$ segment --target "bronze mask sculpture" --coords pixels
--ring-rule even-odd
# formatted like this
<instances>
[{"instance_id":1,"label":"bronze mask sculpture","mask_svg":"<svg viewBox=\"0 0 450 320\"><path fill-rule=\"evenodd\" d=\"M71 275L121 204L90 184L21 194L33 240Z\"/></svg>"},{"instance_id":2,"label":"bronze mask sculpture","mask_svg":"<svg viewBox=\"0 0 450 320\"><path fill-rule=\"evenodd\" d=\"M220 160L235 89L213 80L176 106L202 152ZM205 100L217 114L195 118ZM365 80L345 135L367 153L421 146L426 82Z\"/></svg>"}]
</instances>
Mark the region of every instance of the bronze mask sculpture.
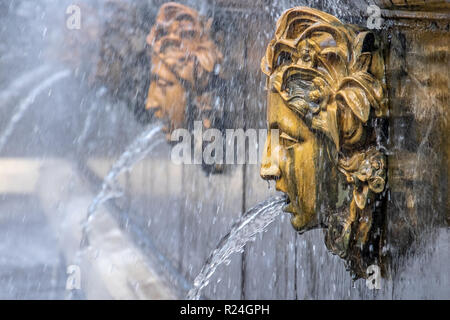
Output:
<instances>
[{"instance_id":1,"label":"bronze mask sculpture","mask_svg":"<svg viewBox=\"0 0 450 320\"><path fill-rule=\"evenodd\" d=\"M156 117L165 120L167 124L165 130L169 133L173 130L187 125L187 115L196 120L202 120L205 127L209 127L212 110L212 100L211 83L214 77L218 75L219 66L222 60L222 55L210 37L211 20L207 21L191 8L177 3L169 2L160 7L155 24L147 38L147 42L150 46L152 63L151 70L151 81L146 102L146 109Z\"/></svg>"},{"instance_id":2,"label":"bronze mask sculpture","mask_svg":"<svg viewBox=\"0 0 450 320\"><path fill-rule=\"evenodd\" d=\"M386 159L379 142L378 125L387 115L388 109L384 76L384 62L377 39L373 33L351 25L344 24L335 17L321 11L305 7L296 7L284 12L277 23L275 35L269 44L261 65L262 70L267 76L267 116L269 129L279 129L279 141L275 141L268 135L261 167L261 178L276 181L276 189L287 194L287 204L284 210L292 214L291 223L299 233L314 228L324 228L327 248L344 259L355 277L366 277L366 270L369 265L380 264L383 232L384 214L381 207L386 183ZM346 196L344 190L349 190Z\"/></svg>"}]
</instances>

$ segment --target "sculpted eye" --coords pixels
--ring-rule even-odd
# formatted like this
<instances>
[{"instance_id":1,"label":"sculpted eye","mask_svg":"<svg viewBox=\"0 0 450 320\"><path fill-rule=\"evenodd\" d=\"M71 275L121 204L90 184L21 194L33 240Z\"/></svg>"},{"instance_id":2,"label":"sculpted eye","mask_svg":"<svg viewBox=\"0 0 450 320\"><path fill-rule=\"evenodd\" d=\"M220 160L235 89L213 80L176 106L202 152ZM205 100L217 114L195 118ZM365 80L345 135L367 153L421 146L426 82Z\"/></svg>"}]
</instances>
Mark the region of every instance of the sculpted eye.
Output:
<instances>
[{"instance_id":1,"label":"sculpted eye","mask_svg":"<svg viewBox=\"0 0 450 320\"><path fill-rule=\"evenodd\" d=\"M300 141L294 138L283 132L280 135L280 145L288 149L292 148L295 144L300 142Z\"/></svg>"},{"instance_id":2,"label":"sculpted eye","mask_svg":"<svg viewBox=\"0 0 450 320\"><path fill-rule=\"evenodd\" d=\"M282 65L291 63L292 61L292 57L290 53L285 51L282 51L278 56L277 61L276 59L276 64L275 68L276 68Z\"/></svg>"},{"instance_id":3,"label":"sculpted eye","mask_svg":"<svg viewBox=\"0 0 450 320\"><path fill-rule=\"evenodd\" d=\"M158 86L163 87L172 86L174 83L170 81L160 78L156 78L158 79L155 79L157 83Z\"/></svg>"},{"instance_id":4,"label":"sculpted eye","mask_svg":"<svg viewBox=\"0 0 450 320\"><path fill-rule=\"evenodd\" d=\"M163 37L167 36L168 34L167 30L161 27L159 27L156 32L155 41L157 41Z\"/></svg>"}]
</instances>

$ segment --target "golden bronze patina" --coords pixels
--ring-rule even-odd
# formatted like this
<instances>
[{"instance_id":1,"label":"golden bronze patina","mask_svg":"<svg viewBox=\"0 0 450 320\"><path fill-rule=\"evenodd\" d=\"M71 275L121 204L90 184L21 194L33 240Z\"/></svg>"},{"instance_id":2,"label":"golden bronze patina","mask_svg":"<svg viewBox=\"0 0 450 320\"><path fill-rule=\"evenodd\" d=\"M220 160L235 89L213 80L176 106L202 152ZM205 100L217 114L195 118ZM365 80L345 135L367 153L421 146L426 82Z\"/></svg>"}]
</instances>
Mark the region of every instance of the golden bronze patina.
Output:
<instances>
[{"instance_id":1,"label":"golden bronze patina","mask_svg":"<svg viewBox=\"0 0 450 320\"><path fill-rule=\"evenodd\" d=\"M210 29L212 20L206 20L193 9L177 3L169 2L160 7L156 22L147 38L147 42L150 46L152 63L151 70L151 81L146 102L146 109L159 118L167 121L166 131L168 132L186 125L186 113L197 120L202 120L205 127L211 126L209 117L212 109L211 81L218 71L217 66L222 62L222 55L210 36ZM193 108L188 110L188 106Z\"/></svg>"},{"instance_id":2,"label":"golden bronze patina","mask_svg":"<svg viewBox=\"0 0 450 320\"><path fill-rule=\"evenodd\" d=\"M380 146L377 127L388 112L384 74L384 63L379 43L373 32L343 23L333 16L315 9L304 7L296 7L284 12L277 22L275 36L270 42L261 64L262 71L267 75L267 117L269 129L279 129L279 141L272 141L273 137L268 135L261 167L262 179L276 180L276 189L287 194L287 204L284 209L292 214L291 223L297 231L301 232L314 228L325 228L325 242L329 250L344 259L356 277L366 277L366 268L372 264L380 264L383 227L382 194L386 185L386 158ZM344 190L350 189L346 198Z\"/></svg>"}]
</instances>

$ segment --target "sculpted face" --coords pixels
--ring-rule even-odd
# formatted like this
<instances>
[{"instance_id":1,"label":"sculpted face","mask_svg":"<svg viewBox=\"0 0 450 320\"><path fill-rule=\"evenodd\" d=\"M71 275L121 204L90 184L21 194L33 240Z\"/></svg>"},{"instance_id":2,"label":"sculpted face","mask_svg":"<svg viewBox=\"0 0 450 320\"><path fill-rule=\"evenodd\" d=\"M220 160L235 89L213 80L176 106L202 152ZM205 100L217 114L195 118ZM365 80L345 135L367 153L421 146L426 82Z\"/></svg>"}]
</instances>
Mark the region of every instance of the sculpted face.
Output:
<instances>
[{"instance_id":1,"label":"sculpted face","mask_svg":"<svg viewBox=\"0 0 450 320\"><path fill-rule=\"evenodd\" d=\"M319 227L325 228L325 243L330 250L347 261L358 276L365 276L365 267L379 258L377 249L369 252L368 247L379 247L382 218L373 219L375 197L384 190L386 174L384 154L378 148L375 123L369 119L386 117L387 106L384 82L384 64L375 36L369 31L361 30L354 26L345 25L333 16L311 8L297 7L284 12L278 21L274 37L270 42L261 64L262 71L267 75L267 111L268 129L279 129L279 140L268 134L261 169L262 178L276 181L276 189L285 193L288 199L285 211L292 213L292 224L296 230L301 231ZM337 207L337 192L339 184L351 192L351 199Z\"/></svg>"},{"instance_id":2,"label":"sculpted face","mask_svg":"<svg viewBox=\"0 0 450 320\"><path fill-rule=\"evenodd\" d=\"M161 6L156 21L147 38L147 42L151 48L152 65L151 70L151 82L149 87L146 108L156 117L165 120L168 124L166 128L168 132L184 126L186 109L190 103L200 110L209 108L209 100L205 98L210 96L208 86L215 68L222 60L222 56L209 35L211 21L205 21L195 10L180 4L170 2Z\"/></svg>"},{"instance_id":3,"label":"sculpted face","mask_svg":"<svg viewBox=\"0 0 450 320\"><path fill-rule=\"evenodd\" d=\"M276 153L274 146L275 142L269 137L266 143L266 151L263 158L261 169L261 176L265 179L276 179L276 190L284 192L287 196L287 204L283 210L292 214L291 224L298 231L302 231L317 227L323 224L324 215L322 211L331 209L334 205L337 183L331 179L333 166L330 161L326 147L328 143L321 134L317 134L310 126L311 122L304 118L309 107L319 109L318 101L327 93L320 92L321 77L317 77L317 55L319 50L316 43L328 40L326 35L321 34L312 39L302 40L293 47L278 45L271 59L271 72L267 82L267 117L269 129L279 129L279 147ZM273 159L278 156L278 165Z\"/></svg>"}]
</instances>

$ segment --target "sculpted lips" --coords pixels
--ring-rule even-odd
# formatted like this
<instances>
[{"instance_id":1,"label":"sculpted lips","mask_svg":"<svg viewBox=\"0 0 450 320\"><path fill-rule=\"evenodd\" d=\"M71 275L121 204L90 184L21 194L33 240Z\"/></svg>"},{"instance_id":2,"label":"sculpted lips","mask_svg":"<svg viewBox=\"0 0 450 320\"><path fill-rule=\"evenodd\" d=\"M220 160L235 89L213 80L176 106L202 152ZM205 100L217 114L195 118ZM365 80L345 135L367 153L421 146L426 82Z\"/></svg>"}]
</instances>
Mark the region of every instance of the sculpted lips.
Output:
<instances>
[{"instance_id":1,"label":"sculpted lips","mask_svg":"<svg viewBox=\"0 0 450 320\"><path fill-rule=\"evenodd\" d=\"M285 198L285 203L286 203L283 207L282 209L284 212L293 213L292 207L291 205L291 201L288 195L286 193Z\"/></svg>"},{"instance_id":2,"label":"sculpted lips","mask_svg":"<svg viewBox=\"0 0 450 320\"><path fill-rule=\"evenodd\" d=\"M282 209L285 212L290 213L294 213L294 209L292 206L291 200L288 194L288 190L286 189L285 184L279 182L282 180L278 179L276 185L276 190L284 193L285 200L285 204Z\"/></svg>"}]
</instances>

